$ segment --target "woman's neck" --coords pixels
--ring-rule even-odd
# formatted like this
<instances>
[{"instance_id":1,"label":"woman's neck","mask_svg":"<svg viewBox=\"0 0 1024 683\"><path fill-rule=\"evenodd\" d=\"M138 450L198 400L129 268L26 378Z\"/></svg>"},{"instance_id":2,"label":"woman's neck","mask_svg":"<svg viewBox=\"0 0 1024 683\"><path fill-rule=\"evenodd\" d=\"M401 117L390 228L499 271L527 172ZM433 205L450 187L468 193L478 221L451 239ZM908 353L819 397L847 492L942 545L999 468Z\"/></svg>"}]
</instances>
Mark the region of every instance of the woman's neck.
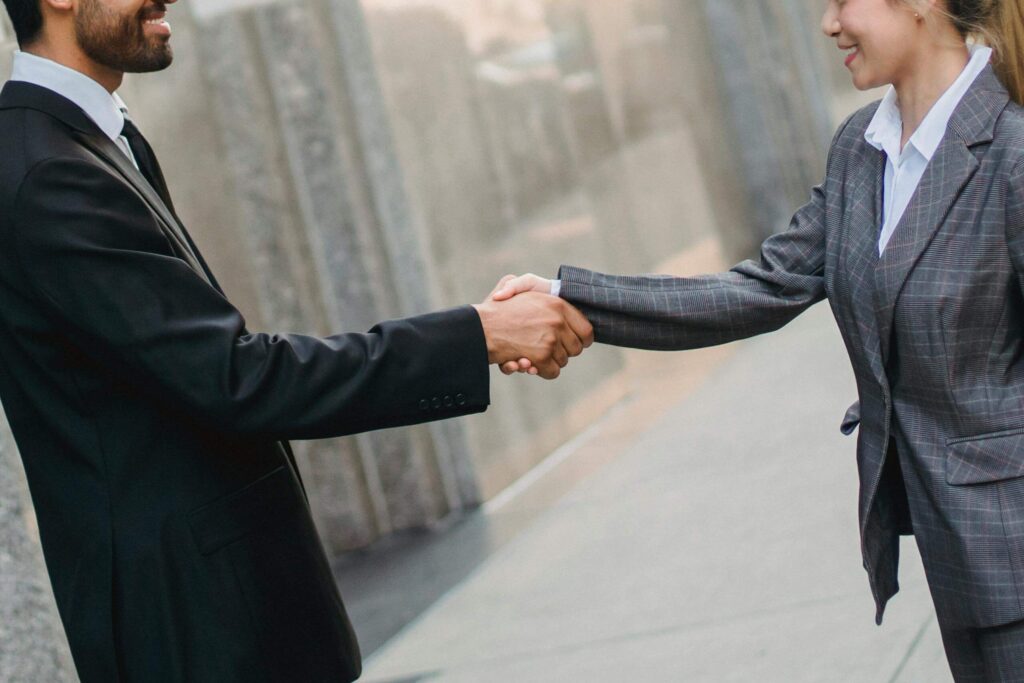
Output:
<instances>
[{"instance_id":1,"label":"woman's neck","mask_svg":"<svg viewBox=\"0 0 1024 683\"><path fill-rule=\"evenodd\" d=\"M966 46L959 46L930 51L926 57L922 57L906 77L893 82L903 125L901 149L915 132L936 102L961 74L969 62L970 54Z\"/></svg>"}]
</instances>

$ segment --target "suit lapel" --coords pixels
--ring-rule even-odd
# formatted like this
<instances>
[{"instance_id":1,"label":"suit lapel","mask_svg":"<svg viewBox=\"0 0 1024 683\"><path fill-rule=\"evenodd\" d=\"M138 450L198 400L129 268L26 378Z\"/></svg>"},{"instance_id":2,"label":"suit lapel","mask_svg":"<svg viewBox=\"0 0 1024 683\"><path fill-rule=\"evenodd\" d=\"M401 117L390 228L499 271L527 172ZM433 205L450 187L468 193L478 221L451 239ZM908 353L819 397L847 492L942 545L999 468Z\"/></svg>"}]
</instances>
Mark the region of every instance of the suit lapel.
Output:
<instances>
[{"instance_id":1,"label":"suit lapel","mask_svg":"<svg viewBox=\"0 0 1024 683\"><path fill-rule=\"evenodd\" d=\"M174 252L183 260L203 279L220 292L213 279L199 259L182 227L172 212L165 204L155 190L124 154L95 124L79 107L66 98L43 87L23 82L8 81L0 94L0 109L25 108L37 110L56 118L72 129L75 140L95 155L106 165L116 170L143 199L158 218L158 225L167 238Z\"/></svg>"},{"instance_id":2,"label":"suit lapel","mask_svg":"<svg viewBox=\"0 0 1024 683\"><path fill-rule=\"evenodd\" d=\"M77 135L79 142L116 170L136 191L159 218L159 227L168 239L177 255L189 264L205 281L210 282L205 271L192 250L174 216L155 190L119 148L105 135L86 135Z\"/></svg>"},{"instance_id":3,"label":"suit lapel","mask_svg":"<svg viewBox=\"0 0 1024 683\"><path fill-rule=\"evenodd\" d=\"M897 226L875 269L875 305L883 357L888 358L895 307L899 295L911 271L944 222L949 211L978 167L979 162L961 140L947 135L930 162L903 216Z\"/></svg>"},{"instance_id":4,"label":"suit lapel","mask_svg":"<svg viewBox=\"0 0 1024 683\"><path fill-rule=\"evenodd\" d=\"M953 114L942 142L929 163L921 180L874 271L874 303L883 358L888 360L896 305L900 294L914 267L943 224L960 195L980 166L973 147L991 141L996 120L1008 102L1008 95L989 65L975 81ZM881 223L881 209L876 213L874 247L877 254L877 231ZM882 193L880 188L877 194L880 202Z\"/></svg>"},{"instance_id":5,"label":"suit lapel","mask_svg":"<svg viewBox=\"0 0 1024 683\"><path fill-rule=\"evenodd\" d=\"M884 153L865 143L853 168L848 197L852 204L843 240L844 259L843 272L847 274L854 317L871 368L880 381L886 376L879 343L878 321L874 304L875 281L874 276L878 260L877 246L878 232L882 214L882 196L886 158Z\"/></svg>"}]
</instances>

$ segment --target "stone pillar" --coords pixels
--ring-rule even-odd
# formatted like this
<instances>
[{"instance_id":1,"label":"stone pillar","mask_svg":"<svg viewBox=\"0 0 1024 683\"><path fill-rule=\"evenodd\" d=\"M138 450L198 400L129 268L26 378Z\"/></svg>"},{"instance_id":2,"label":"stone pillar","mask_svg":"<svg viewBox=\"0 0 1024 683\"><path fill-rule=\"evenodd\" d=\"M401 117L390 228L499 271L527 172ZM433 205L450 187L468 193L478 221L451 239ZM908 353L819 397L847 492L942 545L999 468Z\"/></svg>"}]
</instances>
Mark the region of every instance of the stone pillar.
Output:
<instances>
[{"instance_id":1,"label":"stone pillar","mask_svg":"<svg viewBox=\"0 0 1024 683\"><path fill-rule=\"evenodd\" d=\"M34 514L25 479L24 470L6 421L0 415L0 681L20 682L43 681L58 683L78 681L43 561Z\"/></svg>"},{"instance_id":2,"label":"stone pillar","mask_svg":"<svg viewBox=\"0 0 1024 683\"><path fill-rule=\"evenodd\" d=\"M311 0L300 2L262 2L211 13L210 6L193 5L208 80L224 141L225 160L244 217L242 230L254 263L263 321L271 329L304 330L319 334L366 330L379 320L435 309L435 291L392 147L389 125L377 83L361 9L357 1ZM429 525L451 512L479 502L464 435L458 422L430 426L381 432L338 441L299 445L300 458L322 534L332 553L359 546L391 531Z\"/></svg>"},{"instance_id":3,"label":"stone pillar","mask_svg":"<svg viewBox=\"0 0 1024 683\"><path fill-rule=\"evenodd\" d=\"M702 0L710 42L747 191L747 198L758 235L763 238L785 227L797 206L807 200L809 188L821 179L831 123L826 104L830 91L818 70L809 32L817 29L810 25L803 7L792 0L751 3L745 0Z\"/></svg>"},{"instance_id":4,"label":"stone pillar","mask_svg":"<svg viewBox=\"0 0 1024 683\"><path fill-rule=\"evenodd\" d=\"M328 6L339 62L349 106L344 109L350 115L353 156L362 160L365 188L368 194L392 278L392 293L398 315L409 316L436 308L439 300L435 274L431 270L420 225L414 219L393 139L390 121L378 80L367 24L359 0L330 0ZM433 454L446 504L452 510L475 506L481 502L472 464L466 435L459 420L429 424Z\"/></svg>"}]
</instances>

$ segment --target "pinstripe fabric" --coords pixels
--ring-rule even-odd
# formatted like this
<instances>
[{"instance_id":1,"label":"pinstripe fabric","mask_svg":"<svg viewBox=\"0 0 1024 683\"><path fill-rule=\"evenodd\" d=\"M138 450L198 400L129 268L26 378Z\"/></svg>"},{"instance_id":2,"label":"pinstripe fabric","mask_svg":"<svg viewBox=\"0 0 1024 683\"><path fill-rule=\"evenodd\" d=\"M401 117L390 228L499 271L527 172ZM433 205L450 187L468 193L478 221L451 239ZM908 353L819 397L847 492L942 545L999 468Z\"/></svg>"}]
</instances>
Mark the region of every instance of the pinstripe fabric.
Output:
<instances>
[{"instance_id":1,"label":"pinstripe fabric","mask_svg":"<svg viewBox=\"0 0 1024 683\"><path fill-rule=\"evenodd\" d=\"M794 217L789 229L765 241L759 259L741 263L727 273L685 278L662 276L615 277L565 265L560 271L561 295L581 308L594 325L598 342L650 349L687 349L723 343L775 330L818 301L828 299L851 358L859 394L858 456L862 552L880 623L887 600L897 592L898 534L912 527L919 544L940 622L945 626L989 627L1024 620L1024 295L1024 110L1012 103L990 67L979 76L952 116L945 136L884 254L876 252L885 156L862 138L878 103L856 112L840 127L831 146L825 179ZM899 459L885 468L887 455Z\"/></svg>"}]
</instances>

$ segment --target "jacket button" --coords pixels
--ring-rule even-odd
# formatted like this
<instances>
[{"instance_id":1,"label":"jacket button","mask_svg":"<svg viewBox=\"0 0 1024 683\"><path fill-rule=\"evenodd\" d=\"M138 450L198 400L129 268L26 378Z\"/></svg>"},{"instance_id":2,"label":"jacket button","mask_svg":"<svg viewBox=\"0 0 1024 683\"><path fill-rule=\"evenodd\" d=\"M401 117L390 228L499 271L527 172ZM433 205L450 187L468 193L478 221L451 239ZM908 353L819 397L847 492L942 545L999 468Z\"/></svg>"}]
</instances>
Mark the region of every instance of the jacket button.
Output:
<instances>
[{"instance_id":1,"label":"jacket button","mask_svg":"<svg viewBox=\"0 0 1024 683\"><path fill-rule=\"evenodd\" d=\"M450 395L446 395L443 400L444 402L445 407L450 408L454 405L454 401L452 397Z\"/></svg>"},{"instance_id":2,"label":"jacket button","mask_svg":"<svg viewBox=\"0 0 1024 683\"><path fill-rule=\"evenodd\" d=\"M431 404L434 409L438 409L441 407L442 403L440 398L435 396L432 400Z\"/></svg>"},{"instance_id":3,"label":"jacket button","mask_svg":"<svg viewBox=\"0 0 1024 683\"><path fill-rule=\"evenodd\" d=\"M465 395L460 393L456 397L456 401L458 406L465 406L467 402L467 399Z\"/></svg>"},{"instance_id":4,"label":"jacket button","mask_svg":"<svg viewBox=\"0 0 1024 683\"><path fill-rule=\"evenodd\" d=\"M422 411L424 411L429 410L430 406L429 400L423 399L419 401L419 406Z\"/></svg>"}]
</instances>

